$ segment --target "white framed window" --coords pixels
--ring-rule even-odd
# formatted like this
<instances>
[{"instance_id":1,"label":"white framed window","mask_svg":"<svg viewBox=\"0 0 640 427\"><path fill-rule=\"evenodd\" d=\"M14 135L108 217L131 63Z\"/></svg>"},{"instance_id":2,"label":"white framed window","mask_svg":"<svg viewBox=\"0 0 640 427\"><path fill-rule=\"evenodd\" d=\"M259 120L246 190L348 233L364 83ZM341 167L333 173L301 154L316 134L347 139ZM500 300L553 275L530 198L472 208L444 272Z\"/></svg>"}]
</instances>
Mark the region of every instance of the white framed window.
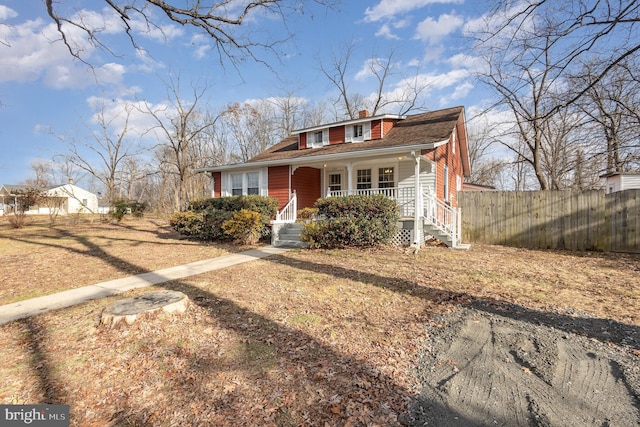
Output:
<instances>
[{"instance_id":1,"label":"white framed window","mask_svg":"<svg viewBox=\"0 0 640 427\"><path fill-rule=\"evenodd\" d=\"M342 175L339 173L331 173L333 174L329 174L329 187L330 191L341 191L342 189L341 180L342 182Z\"/></svg>"},{"instance_id":2,"label":"white framed window","mask_svg":"<svg viewBox=\"0 0 640 427\"><path fill-rule=\"evenodd\" d=\"M392 188L395 186L394 173L394 167L384 167L378 169L378 188Z\"/></svg>"},{"instance_id":3,"label":"white framed window","mask_svg":"<svg viewBox=\"0 0 640 427\"><path fill-rule=\"evenodd\" d=\"M318 148L324 146L329 145L329 134L328 129L324 129L319 131L309 132L307 133L307 137L308 145L312 148Z\"/></svg>"},{"instance_id":4,"label":"white framed window","mask_svg":"<svg viewBox=\"0 0 640 427\"><path fill-rule=\"evenodd\" d=\"M247 178L247 195L259 195L259 172L249 172L246 174Z\"/></svg>"},{"instance_id":5,"label":"white framed window","mask_svg":"<svg viewBox=\"0 0 640 427\"><path fill-rule=\"evenodd\" d=\"M356 189L372 189L372 178L371 169L358 169L357 172L357 178Z\"/></svg>"},{"instance_id":6,"label":"white framed window","mask_svg":"<svg viewBox=\"0 0 640 427\"><path fill-rule=\"evenodd\" d=\"M231 195L234 196L239 196L243 194L243 176L242 172L237 174L231 174Z\"/></svg>"},{"instance_id":7,"label":"white framed window","mask_svg":"<svg viewBox=\"0 0 640 427\"><path fill-rule=\"evenodd\" d=\"M345 125L345 142L362 142L371 139L371 122L360 123L362 124L350 125Z\"/></svg>"}]
</instances>

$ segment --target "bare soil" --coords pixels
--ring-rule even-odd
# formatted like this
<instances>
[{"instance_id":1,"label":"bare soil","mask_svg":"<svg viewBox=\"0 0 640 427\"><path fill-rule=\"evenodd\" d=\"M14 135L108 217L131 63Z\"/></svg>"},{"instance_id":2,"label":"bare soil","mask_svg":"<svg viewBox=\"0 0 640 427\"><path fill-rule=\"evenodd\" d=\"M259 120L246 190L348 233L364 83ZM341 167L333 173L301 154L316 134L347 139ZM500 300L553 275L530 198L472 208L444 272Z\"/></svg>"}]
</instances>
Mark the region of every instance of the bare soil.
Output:
<instances>
[{"instance_id":1,"label":"bare soil","mask_svg":"<svg viewBox=\"0 0 640 427\"><path fill-rule=\"evenodd\" d=\"M536 314L522 308L476 302L472 306L438 318L438 323L430 328L429 344L416 371L423 387L420 395L412 404L410 414L403 419L408 425L463 426L631 426L639 424L640 366L638 359L626 350L593 338L588 338L589 332L624 342L636 348L640 342L639 329L604 323L598 321L576 320L552 313Z\"/></svg>"},{"instance_id":2,"label":"bare soil","mask_svg":"<svg viewBox=\"0 0 640 427\"><path fill-rule=\"evenodd\" d=\"M157 286L183 292L191 299L187 312L179 316L159 312L142 318L133 325L108 328L99 325L102 310L117 299L138 296L154 289L142 289L0 326L0 403L69 403L73 426L199 426L222 425L308 426L479 425L540 426L550 425L625 426L640 424L639 374L640 360L640 255L554 252L476 245L469 251L453 251L438 246L426 247L417 254L401 249L314 251L300 250ZM0 298L6 302L247 249L179 239L162 218L148 218L115 225L106 223L64 224L51 228L37 224L18 231L0 224Z\"/></svg>"}]
</instances>

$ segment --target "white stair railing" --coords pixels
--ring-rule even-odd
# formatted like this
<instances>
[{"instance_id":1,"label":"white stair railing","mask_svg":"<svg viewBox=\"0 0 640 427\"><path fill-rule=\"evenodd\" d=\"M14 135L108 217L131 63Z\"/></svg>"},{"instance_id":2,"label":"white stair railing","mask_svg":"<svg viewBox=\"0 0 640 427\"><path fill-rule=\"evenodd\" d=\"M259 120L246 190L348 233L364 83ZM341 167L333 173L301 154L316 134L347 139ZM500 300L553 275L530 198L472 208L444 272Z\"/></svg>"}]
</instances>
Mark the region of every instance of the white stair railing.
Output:
<instances>
[{"instance_id":1,"label":"white stair railing","mask_svg":"<svg viewBox=\"0 0 640 427\"><path fill-rule=\"evenodd\" d=\"M291 223L296 221L297 217L297 195L295 191L294 191L289 201L281 211L277 212L275 222L284 223Z\"/></svg>"},{"instance_id":2,"label":"white stair railing","mask_svg":"<svg viewBox=\"0 0 640 427\"><path fill-rule=\"evenodd\" d=\"M427 193L421 190L424 216L426 221L431 224L444 233L451 239L453 248L461 241L461 209L453 208L442 201L437 199L435 195L428 189Z\"/></svg>"}]
</instances>

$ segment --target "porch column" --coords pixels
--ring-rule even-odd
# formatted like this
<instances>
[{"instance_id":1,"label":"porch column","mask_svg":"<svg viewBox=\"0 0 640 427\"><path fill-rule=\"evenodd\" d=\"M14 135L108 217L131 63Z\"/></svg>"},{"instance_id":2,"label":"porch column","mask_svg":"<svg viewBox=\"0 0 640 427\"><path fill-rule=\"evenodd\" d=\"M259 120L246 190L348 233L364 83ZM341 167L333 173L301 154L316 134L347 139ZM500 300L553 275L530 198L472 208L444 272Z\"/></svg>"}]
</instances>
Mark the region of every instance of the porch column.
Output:
<instances>
[{"instance_id":1,"label":"porch column","mask_svg":"<svg viewBox=\"0 0 640 427\"><path fill-rule=\"evenodd\" d=\"M215 198L215 179L212 171L209 175L210 183L209 181L210 189L210 196L211 198Z\"/></svg>"},{"instance_id":2,"label":"porch column","mask_svg":"<svg viewBox=\"0 0 640 427\"><path fill-rule=\"evenodd\" d=\"M420 179L419 181L420 173L420 156L419 152L412 151L411 155L413 156L415 162L414 167L414 244L417 251L421 246L419 230L420 232L419 223L420 215L418 203L420 195Z\"/></svg>"},{"instance_id":3,"label":"porch column","mask_svg":"<svg viewBox=\"0 0 640 427\"><path fill-rule=\"evenodd\" d=\"M353 190L352 185L353 179L352 181L353 164L350 160L347 164L347 189L348 193L347 194L351 195Z\"/></svg>"}]
</instances>

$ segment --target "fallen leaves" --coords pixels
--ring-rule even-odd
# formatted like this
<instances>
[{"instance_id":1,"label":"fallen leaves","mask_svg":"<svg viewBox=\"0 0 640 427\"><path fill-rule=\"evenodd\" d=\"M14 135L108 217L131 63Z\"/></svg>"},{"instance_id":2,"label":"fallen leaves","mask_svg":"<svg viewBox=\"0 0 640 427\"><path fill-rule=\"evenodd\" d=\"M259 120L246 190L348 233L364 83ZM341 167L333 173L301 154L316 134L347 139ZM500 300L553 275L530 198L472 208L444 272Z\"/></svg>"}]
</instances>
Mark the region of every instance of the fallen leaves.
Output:
<instances>
[{"instance_id":1,"label":"fallen leaves","mask_svg":"<svg viewBox=\"0 0 640 427\"><path fill-rule=\"evenodd\" d=\"M414 369L421 353L426 351L426 324L432 315L452 311L478 298L519 302L532 308L571 307L605 315L610 312L637 325L640 308L637 271L639 257L597 255L589 256L493 247L475 247L466 252L434 248L407 255L401 249L321 251L296 251L163 285L186 293L192 301L185 316L157 315L129 327L108 330L96 327L102 308L113 301L113 297L37 317L38 332L30 334L22 321L0 327L3 352L0 357L0 398L3 403L30 403L44 401L48 392L72 405L72 426L138 425L393 426L418 390ZM43 252L63 267L50 277L52 289L68 283L71 266L80 265L98 276L122 271L122 265L180 264L199 250L203 259L216 252L216 248L182 240L177 243L153 237L153 232L133 229L105 230L87 227L83 231L97 233L96 245L108 242L118 263L90 262L100 251L77 258L74 246ZM50 265L34 260L33 275L45 274ZM117 243L141 240L135 252ZM138 290L121 297L131 297L146 291ZM36 348L42 357L33 358Z\"/></svg>"}]
</instances>

